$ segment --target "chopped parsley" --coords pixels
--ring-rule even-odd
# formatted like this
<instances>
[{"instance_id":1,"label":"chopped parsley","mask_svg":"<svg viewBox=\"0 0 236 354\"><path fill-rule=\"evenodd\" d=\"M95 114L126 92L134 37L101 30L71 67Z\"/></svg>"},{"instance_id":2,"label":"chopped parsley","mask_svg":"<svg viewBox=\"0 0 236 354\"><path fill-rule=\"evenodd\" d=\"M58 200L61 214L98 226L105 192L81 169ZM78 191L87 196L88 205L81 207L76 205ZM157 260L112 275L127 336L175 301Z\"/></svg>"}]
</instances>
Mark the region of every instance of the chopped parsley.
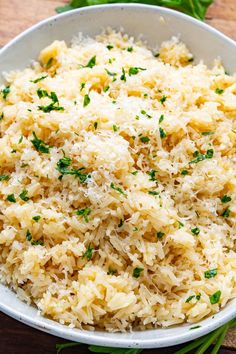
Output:
<instances>
[{"instance_id":1,"label":"chopped parsley","mask_svg":"<svg viewBox=\"0 0 236 354\"><path fill-rule=\"evenodd\" d=\"M89 245L87 249L84 253L82 257L82 259L87 258L87 260L91 260L93 256L93 254L94 248Z\"/></svg>"},{"instance_id":2,"label":"chopped parsley","mask_svg":"<svg viewBox=\"0 0 236 354\"><path fill-rule=\"evenodd\" d=\"M230 196L226 195L225 195L221 198L221 202L223 203L227 203L231 201L232 199Z\"/></svg>"},{"instance_id":3,"label":"chopped parsley","mask_svg":"<svg viewBox=\"0 0 236 354\"><path fill-rule=\"evenodd\" d=\"M168 98L164 95L163 95L160 100L161 104L165 104L164 103L167 99Z\"/></svg>"},{"instance_id":4,"label":"chopped parsley","mask_svg":"<svg viewBox=\"0 0 236 354\"><path fill-rule=\"evenodd\" d=\"M107 69L105 69L105 70L109 76L115 77L117 74L117 73L112 72Z\"/></svg>"},{"instance_id":5,"label":"chopped parsley","mask_svg":"<svg viewBox=\"0 0 236 354\"><path fill-rule=\"evenodd\" d=\"M31 243L31 245L36 246L34 245L39 245L43 246L44 244L43 240L32 240Z\"/></svg>"},{"instance_id":6,"label":"chopped parsley","mask_svg":"<svg viewBox=\"0 0 236 354\"><path fill-rule=\"evenodd\" d=\"M31 140L32 143L36 150L42 153L49 153L50 146L45 143L45 142L38 138L35 132L33 132L33 137L35 138Z\"/></svg>"},{"instance_id":7,"label":"chopped parsley","mask_svg":"<svg viewBox=\"0 0 236 354\"><path fill-rule=\"evenodd\" d=\"M155 175L157 171L156 170L152 170L147 174L150 176L150 180L152 181L156 181L156 179Z\"/></svg>"},{"instance_id":8,"label":"chopped parsley","mask_svg":"<svg viewBox=\"0 0 236 354\"><path fill-rule=\"evenodd\" d=\"M78 177L81 183L86 183L87 179L91 177L91 175L86 173L82 173L82 172L84 169L83 167L78 169L74 169L74 168L71 169L67 168L71 165L72 161L69 157L64 156L63 158L59 159L59 161L57 163L57 168L56 168L61 174L62 175L58 178L60 179L65 175L73 175L76 177Z\"/></svg>"},{"instance_id":9,"label":"chopped parsley","mask_svg":"<svg viewBox=\"0 0 236 354\"><path fill-rule=\"evenodd\" d=\"M209 136L214 134L216 132L211 131L208 131L200 133L204 136Z\"/></svg>"},{"instance_id":10,"label":"chopped parsley","mask_svg":"<svg viewBox=\"0 0 236 354\"><path fill-rule=\"evenodd\" d=\"M159 131L161 139L167 138L166 137L167 135L163 128L159 127Z\"/></svg>"},{"instance_id":11,"label":"chopped parsley","mask_svg":"<svg viewBox=\"0 0 236 354\"><path fill-rule=\"evenodd\" d=\"M46 69L49 69L51 67L53 60L52 56L51 58L49 58L48 62L46 64Z\"/></svg>"},{"instance_id":12,"label":"chopped parsley","mask_svg":"<svg viewBox=\"0 0 236 354\"><path fill-rule=\"evenodd\" d=\"M105 92L107 92L109 89L110 88L109 85L108 85L104 87L103 90Z\"/></svg>"},{"instance_id":13,"label":"chopped parsley","mask_svg":"<svg viewBox=\"0 0 236 354\"><path fill-rule=\"evenodd\" d=\"M216 88L215 91L215 93L220 95L224 93L224 90L219 88Z\"/></svg>"},{"instance_id":14,"label":"chopped parsley","mask_svg":"<svg viewBox=\"0 0 236 354\"><path fill-rule=\"evenodd\" d=\"M158 52L154 54L154 57L158 58L160 55L160 53Z\"/></svg>"},{"instance_id":15,"label":"chopped parsley","mask_svg":"<svg viewBox=\"0 0 236 354\"><path fill-rule=\"evenodd\" d=\"M30 82L35 83L37 83L43 80L49 76L47 75L43 76L42 76L34 80L30 80Z\"/></svg>"},{"instance_id":16,"label":"chopped parsley","mask_svg":"<svg viewBox=\"0 0 236 354\"><path fill-rule=\"evenodd\" d=\"M193 235L198 236L200 233L200 229L198 227L194 227L196 228L191 229L192 234L195 234Z\"/></svg>"},{"instance_id":17,"label":"chopped parsley","mask_svg":"<svg viewBox=\"0 0 236 354\"><path fill-rule=\"evenodd\" d=\"M27 229L26 235L26 239L29 241L33 240L32 239L32 236L29 230Z\"/></svg>"},{"instance_id":18,"label":"chopped parsley","mask_svg":"<svg viewBox=\"0 0 236 354\"><path fill-rule=\"evenodd\" d=\"M218 271L217 269L212 269L204 272L204 277L208 279L213 278L217 275Z\"/></svg>"},{"instance_id":19,"label":"chopped parsley","mask_svg":"<svg viewBox=\"0 0 236 354\"><path fill-rule=\"evenodd\" d=\"M83 216L86 223L90 222L89 221L88 216L89 214L90 216L91 210L90 208L82 208L84 209L80 209L76 211L76 215L81 216Z\"/></svg>"},{"instance_id":20,"label":"chopped parsley","mask_svg":"<svg viewBox=\"0 0 236 354\"><path fill-rule=\"evenodd\" d=\"M128 47L127 50L129 52L133 52L133 47L131 46L132 47Z\"/></svg>"},{"instance_id":21,"label":"chopped parsley","mask_svg":"<svg viewBox=\"0 0 236 354\"><path fill-rule=\"evenodd\" d=\"M188 175L188 171L186 170L182 170L181 173L181 175L186 176L184 175Z\"/></svg>"},{"instance_id":22,"label":"chopped parsley","mask_svg":"<svg viewBox=\"0 0 236 354\"><path fill-rule=\"evenodd\" d=\"M2 121L4 117L4 113L2 112L0 115L0 121Z\"/></svg>"},{"instance_id":23,"label":"chopped parsley","mask_svg":"<svg viewBox=\"0 0 236 354\"><path fill-rule=\"evenodd\" d=\"M45 113L51 112L53 110L60 111L64 111L64 107L59 106L59 101L57 96L55 92L51 92L50 94L45 90L39 88L37 91L37 94L40 99L44 97L47 97L53 101L48 105L46 106L38 106L38 109L43 111Z\"/></svg>"},{"instance_id":24,"label":"chopped parsley","mask_svg":"<svg viewBox=\"0 0 236 354\"><path fill-rule=\"evenodd\" d=\"M141 114L145 115L147 118L151 119L152 117L152 116L148 114L145 110L141 110Z\"/></svg>"},{"instance_id":25,"label":"chopped parsley","mask_svg":"<svg viewBox=\"0 0 236 354\"><path fill-rule=\"evenodd\" d=\"M23 137L22 135L19 139L18 144L21 144L22 140L23 142Z\"/></svg>"},{"instance_id":26,"label":"chopped parsley","mask_svg":"<svg viewBox=\"0 0 236 354\"><path fill-rule=\"evenodd\" d=\"M128 72L129 74L129 76L135 75L139 73L139 71L143 71L147 69L139 67L138 67L130 67Z\"/></svg>"},{"instance_id":27,"label":"chopped parsley","mask_svg":"<svg viewBox=\"0 0 236 354\"><path fill-rule=\"evenodd\" d=\"M6 99L10 92L10 86L6 86L3 90L2 88L2 93L3 99Z\"/></svg>"},{"instance_id":28,"label":"chopped parsley","mask_svg":"<svg viewBox=\"0 0 236 354\"><path fill-rule=\"evenodd\" d=\"M96 56L93 56L88 62L86 66L83 67L93 68L96 64Z\"/></svg>"},{"instance_id":29,"label":"chopped parsley","mask_svg":"<svg viewBox=\"0 0 236 354\"><path fill-rule=\"evenodd\" d=\"M110 186L111 188L116 191L120 193L121 194L126 195L124 191L119 187L115 186L113 182L110 184Z\"/></svg>"},{"instance_id":30,"label":"chopped parsley","mask_svg":"<svg viewBox=\"0 0 236 354\"><path fill-rule=\"evenodd\" d=\"M83 102L83 107L86 107L90 102L90 98L88 94L85 94Z\"/></svg>"},{"instance_id":31,"label":"chopped parsley","mask_svg":"<svg viewBox=\"0 0 236 354\"><path fill-rule=\"evenodd\" d=\"M153 191L148 191L148 194L151 195L156 196L160 194L159 192Z\"/></svg>"},{"instance_id":32,"label":"chopped parsley","mask_svg":"<svg viewBox=\"0 0 236 354\"><path fill-rule=\"evenodd\" d=\"M14 194L9 194L11 195L8 195L6 199L10 202L15 203L16 203L16 200Z\"/></svg>"},{"instance_id":33,"label":"chopped parsley","mask_svg":"<svg viewBox=\"0 0 236 354\"><path fill-rule=\"evenodd\" d=\"M138 170L131 172L131 174L136 176L138 172Z\"/></svg>"},{"instance_id":34,"label":"chopped parsley","mask_svg":"<svg viewBox=\"0 0 236 354\"><path fill-rule=\"evenodd\" d=\"M195 157L195 159L189 162L189 164L193 164L197 163L206 159L210 159L212 158L214 154L214 150L212 149L208 149L206 153L207 154L202 154L198 151L196 151L193 153L193 157Z\"/></svg>"},{"instance_id":35,"label":"chopped parsley","mask_svg":"<svg viewBox=\"0 0 236 354\"><path fill-rule=\"evenodd\" d=\"M124 81L125 83L126 81L126 74L124 69L122 66L122 75L120 76L120 80Z\"/></svg>"},{"instance_id":36,"label":"chopped parsley","mask_svg":"<svg viewBox=\"0 0 236 354\"><path fill-rule=\"evenodd\" d=\"M41 219L41 216L37 215L31 218L33 219L33 220L37 222Z\"/></svg>"},{"instance_id":37,"label":"chopped parsley","mask_svg":"<svg viewBox=\"0 0 236 354\"><path fill-rule=\"evenodd\" d=\"M191 300L195 298L195 295L193 295L189 296L186 300L185 303L189 303Z\"/></svg>"},{"instance_id":38,"label":"chopped parsley","mask_svg":"<svg viewBox=\"0 0 236 354\"><path fill-rule=\"evenodd\" d=\"M224 217L229 217L230 215L230 209L228 208L226 208L223 212L221 216Z\"/></svg>"},{"instance_id":39,"label":"chopped parsley","mask_svg":"<svg viewBox=\"0 0 236 354\"><path fill-rule=\"evenodd\" d=\"M150 138L146 136L141 136L140 139L143 143L148 143L150 140Z\"/></svg>"},{"instance_id":40,"label":"chopped parsley","mask_svg":"<svg viewBox=\"0 0 236 354\"><path fill-rule=\"evenodd\" d=\"M109 50L110 50L114 48L114 46L110 44L109 44L105 47Z\"/></svg>"},{"instance_id":41,"label":"chopped parsley","mask_svg":"<svg viewBox=\"0 0 236 354\"><path fill-rule=\"evenodd\" d=\"M115 125L113 125L112 128L114 132L117 132L119 130L119 126Z\"/></svg>"},{"instance_id":42,"label":"chopped parsley","mask_svg":"<svg viewBox=\"0 0 236 354\"><path fill-rule=\"evenodd\" d=\"M163 114L162 114L159 119L159 124L163 122L164 118L165 118Z\"/></svg>"},{"instance_id":43,"label":"chopped parsley","mask_svg":"<svg viewBox=\"0 0 236 354\"><path fill-rule=\"evenodd\" d=\"M22 189L24 190L20 193L19 197L24 201L28 201L30 198L28 196L28 191L26 189Z\"/></svg>"},{"instance_id":44,"label":"chopped parsley","mask_svg":"<svg viewBox=\"0 0 236 354\"><path fill-rule=\"evenodd\" d=\"M219 303L221 295L221 291L219 290L213 294L210 296L209 295L210 302L211 304L215 304Z\"/></svg>"},{"instance_id":45,"label":"chopped parsley","mask_svg":"<svg viewBox=\"0 0 236 354\"><path fill-rule=\"evenodd\" d=\"M11 178L10 177L9 175L0 175L0 181L7 181Z\"/></svg>"},{"instance_id":46,"label":"chopped parsley","mask_svg":"<svg viewBox=\"0 0 236 354\"><path fill-rule=\"evenodd\" d=\"M98 122L94 122L93 126L94 124L94 129L96 130L98 126Z\"/></svg>"},{"instance_id":47,"label":"chopped parsley","mask_svg":"<svg viewBox=\"0 0 236 354\"><path fill-rule=\"evenodd\" d=\"M80 91L82 91L85 87L85 82L82 82L80 86Z\"/></svg>"},{"instance_id":48,"label":"chopped parsley","mask_svg":"<svg viewBox=\"0 0 236 354\"><path fill-rule=\"evenodd\" d=\"M134 279L135 278L139 278L141 274L141 273L143 270L143 268L136 267L135 269L134 267L133 274Z\"/></svg>"},{"instance_id":49,"label":"chopped parsley","mask_svg":"<svg viewBox=\"0 0 236 354\"><path fill-rule=\"evenodd\" d=\"M161 240L165 235L165 233L161 232L157 232L156 237L157 235L157 238Z\"/></svg>"}]
</instances>

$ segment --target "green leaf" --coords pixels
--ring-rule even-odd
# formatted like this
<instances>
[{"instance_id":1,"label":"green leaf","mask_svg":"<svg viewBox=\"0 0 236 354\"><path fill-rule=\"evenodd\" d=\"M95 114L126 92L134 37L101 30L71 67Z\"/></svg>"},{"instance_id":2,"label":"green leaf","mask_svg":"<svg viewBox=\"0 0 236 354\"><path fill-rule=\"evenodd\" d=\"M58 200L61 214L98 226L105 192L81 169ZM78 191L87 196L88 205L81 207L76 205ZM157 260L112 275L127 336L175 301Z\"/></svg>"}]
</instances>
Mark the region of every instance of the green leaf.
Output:
<instances>
[{"instance_id":1,"label":"green leaf","mask_svg":"<svg viewBox=\"0 0 236 354\"><path fill-rule=\"evenodd\" d=\"M96 56L93 56L89 61L85 67L92 68L96 65Z\"/></svg>"},{"instance_id":2,"label":"green leaf","mask_svg":"<svg viewBox=\"0 0 236 354\"><path fill-rule=\"evenodd\" d=\"M0 181L7 181L11 178L10 177L9 175L0 175Z\"/></svg>"},{"instance_id":3,"label":"green leaf","mask_svg":"<svg viewBox=\"0 0 236 354\"><path fill-rule=\"evenodd\" d=\"M207 9L212 4L214 0L144 0L141 2L147 4L170 7L185 13L200 20L204 20ZM131 1L129 0L73 0L66 5L61 7L56 8L56 11L60 13L63 12L82 7L87 6L110 3L129 3L131 2L136 3L140 1L138 0Z\"/></svg>"},{"instance_id":4,"label":"green leaf","mask_svg":"<svg viewBox=\"0 0 236 354\"><path fill-rule=\"evenodd\" d=\"M87 249L83 255L82 258L84 258L82 259L87 258L87 260L91 260L93 255L94 248L89 245Z\"/></svg>"},{"instance_id":5,"label":"green leaf","mask_svg":"<svg viewBox=\"0 0 236 354\"><path fill-rule=\"evenodd\" d=\"M64 349L73 347L81 345L79 344L81 343L73 342L67 342L69 343L57 344L56 345L56 354L60 354L63 349L64 351Z\"/></svg>"},{"instance_id":6,"label":"green leaf","mask_svg":"<svg viewBox=\"0 0 236 354\"><path fill-rule=\"evenodd\" d=\"M16 200L14 194L9 194L11 195L8 195L6 199L10 202L12 203L16 203Z\"/></svg>"},{"instance_id":7,"label":"green leaf","mask_svg":"<svg viewBox=\"0 0 236 354\"><path fill-rule=\"evenodd\" d=\"M42 76L34 80L30 80L30 82L35 83L37 83L43 80L49 76L47 75L43 76Z\"/></svg>"},{"instance_id":8,"label":"green leaf","mask_svg":"<svg viewBox=\"0 0 236 354\"><path fill-rule=\"evenodd\" d=\"M204 272L204 277L208 279L212 278L216 276L218 272L217 269L212 269Z\"/></svg>"},{"instance_id":9,"label":"green leaf","mask_svg":"<svg viewBox=\"0 0 236 354\"><path fill-rule=\"evenodd\" d=\"M143 268L136 267L135 269L134 267L133 274L134 279L135 278L139 278L141 274L141 273L143 270Z\"/></svg>"},{"instance_id":10,"label":"green leaf","mask_svg":"<svg viewBox=\"0 0 236 354\"><path fill-rule=\"evenodd\" d=\"M10 86L6 86L3 90L2 88L2 93L3 99L6 99L10 92Z\"/></svg>"},{"instance_id":11,"label":"green leaf","mask_svg":"<svg viewBox=\"0 0 236 354\"><path fill-rule=\"evenodd\" d=\"M166 137L167 135L163 128L160 127L159 130L160 135L161 139L167 138Z\"/></svg>"},{"instance_id":12,"label":"green leaf","mask_svg":"<svg viewBox=\"0 0 236 354\"><path fill-rule=\"evenodd\" d=\"M140 354L142 351L142 349L135 349L129 348L131 349L121 348L114 348L95 346L92 345L91 347L90 345L88 349L92 352L98 353L119 354Z\"/></svg>"},{"instance_id":13,"label":"green leaf","mask_svg":"<svg viewBox=\"0 0 236 354\"><path fill-rule=\"evenodd\" d=\"M221 198L221 202L223 203L227 203L231 201L232 199L230 196L226 195L225 195Z\"/></svg>"},{"instance_id":14,"label":"green leaf","mask_svg":"<svg viewBox=\"0 0 236 354\"><path fill-rule=\"evenodd\" d=\"M88 94L85 94L83 103L83 107L86 107L90 102L90 98Z\"/></svg>"},{"instance_id":15,"label":"green leaf","mask_svg":"<svg viewBox=\"0 0 236 354\"><path fill-rule=\"evenodd\" d=\"M222 95L224 92L224 90L219 88L216 88L215 91L216 94Z\"/></svg>"},{"instance_id":16,"label":"green leaf","mask_svg":"<svg viewBox=\"0 0 236 354\"><path fill-rule=\"evenodd\" d=\"M90 222L89 221L88 216L91 212L91 209L89 208L82 208L84 209L80 209L76 211L76 215L81 216L83 216L86 223Z\"/></svg>"},{"instance_id":17,"label":"green leaf","mask_svg":"<svg viewBox=\"0 0 236 354\"><path fill-rule=\"evenodd\" d=\"M148 143L150 140L150 138L146 136L142 136L141 138L140 136L140 140L144 143Z\"/></svg>"},{"instance_id":18,"label":"green leaf","mask_svg":"<svg viewBox=\"0 0 236 354\"><path fill-rule=\"evenodd\" d=\"M217 304L220 300L221 295L221 291L219 290L213 294L210 296L209 295L210 303L213 304Z\"/></svg>"},{"instance_id":19,"label":"green leaf","mask_svg":"<svg viewBox=\"0 0 236 354\"><path fill-rule=\"evenodd\" d=\"M22 189L24 190L20 193L19 197L24 201L28 201L29 199L28 195L28 191L26 189Z\"/></svg>"},{"instance_id":20,"label":"green leaf","mask_svg":"<svg viewBox=\"0 0 236 354\"><path fill-rule=\"evenodd\" d=\"M27 229L26 235L26 239L29 241L33 240L32 239L32 236L29 230Z\"/></svg>"},{"instance_id":21,"label":"green leaf","mask_svg":"<svg viewBox=\"0 0 236 354\"><path fill-rule=\"evenodd\" d=\"M126 74L124 69L122 66L122 73L120 77L120 81L121 80L125 82L126 82Z\"/></svg>"},{"instance_id":22,"label":"green leaf","mask_svg":"<svg viewBox=\"0 0 236 354\"><path fill-rule=\"evenodd\" d=\"M143 71L147 69L144 68L136 67L130 67L128 72L129 74L129 76L136 75L140 72L138 71Z\"/></svg>"},{"instance_id":23,"label":"green leaf","mask_svg":"<svg viewBox=\"0 0 236 354\"><path fill-rule=\"evenodd\" d=\"M32 143L36 150L42 153L49 153L49 150L50 146L45 143L45 142L38 138L35 132L33 132L33 137L35 138L31 140Z\"/></svg>"},{"instance_id":24,"label":"green leaf","mask_svg":"<svg viewBox=\"0 0 236 354\"><path fill-rule=\"evenodd\" d=\"M192 234L197 235L195 236L199 235L200 231L201 230L197 227L196 227L192 229L191 230Z\"/></svg>"},{"instance_id":25,"label":"green leaf","mask_svg":"<svg viewBox=\"0 0 236 354\"><path fill-rule=\"evenodd\" d=\"M37 222L41 219L41 216L37 215L31 218L33 219L33 220Z\"/></svg>"},{"instance_id":26,"label":"green leaf","mask_svg":"<svg viewBox=\"0 0 236 354\"><path fill-rule=\"evenodd\" d=\"M121 194L126 195L124 191L119 187L116 187L113 182L110 184L110 186L111 188L116 191L120 193Z\"/></svg>"}]
</instances>

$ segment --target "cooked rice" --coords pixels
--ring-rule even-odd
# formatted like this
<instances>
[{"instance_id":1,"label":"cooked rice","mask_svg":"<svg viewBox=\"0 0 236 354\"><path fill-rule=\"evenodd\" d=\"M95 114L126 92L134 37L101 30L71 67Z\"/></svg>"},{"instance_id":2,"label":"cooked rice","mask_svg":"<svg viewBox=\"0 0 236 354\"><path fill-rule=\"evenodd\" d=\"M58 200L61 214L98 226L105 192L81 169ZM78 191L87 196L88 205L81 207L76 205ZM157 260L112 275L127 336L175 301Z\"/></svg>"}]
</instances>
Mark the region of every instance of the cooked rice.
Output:
<instances>
[{"instance_id":1,"label":"cooked rice","mask_svg":"<svg viewBox=\"0 0 236 354\"><path fill-rule=\"evenodd\" d=\"M35 304L42 314L62 323L81 328L120 331L173 325L185 322L194 323L217 312L236 296L236 255L235 251L236 175L236 76L228 76L218 60L211 70L201 62L194 66L191 54L184 44L175 39L163 43L158 55L126 35L110 31L92 40L74 40L70 48L62 41L56 41L42 51L37 62L30 68L5 74L8 88L3 85L0 101L0 194L0 281L12 288L22 300Z\"/></svg>"}]
</instances>

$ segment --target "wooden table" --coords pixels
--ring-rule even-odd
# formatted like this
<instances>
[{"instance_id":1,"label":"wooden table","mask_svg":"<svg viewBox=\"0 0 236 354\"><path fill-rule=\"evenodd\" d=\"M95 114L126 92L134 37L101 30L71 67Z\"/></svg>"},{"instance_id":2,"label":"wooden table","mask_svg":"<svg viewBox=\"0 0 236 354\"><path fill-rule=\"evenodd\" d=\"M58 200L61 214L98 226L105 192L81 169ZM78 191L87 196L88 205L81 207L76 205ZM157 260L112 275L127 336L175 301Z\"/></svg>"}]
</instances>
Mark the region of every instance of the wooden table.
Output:
<instances>
[{"instance_id":1,"label":"wooden table","mask_svg":"<svg viewBox=\"0 0 236 354\"><path fill-rule=\"evenodd\" d=\"M68 1L66 0L0 0L0 46L2 46L19 33L39 21L55 14L54 7L62 5ZM0 313L0 354L52 354L56 353L55 348L55 344L66 342L63 340L35 330L12 319L5 315ZM207 22L211 25L215 27L236 40L236 0L216 0L209 10L207 16ZM225 347L220 350L220 354L231 354L236 353L236 329L229 333L225 342ZM173 354L177 348L166 348L164 349L145 350L144 354ZM85 354L89 353L86 346L82 346L63 351L63 354L69 354L76 353Z\"/></svg>"}]
</instances>

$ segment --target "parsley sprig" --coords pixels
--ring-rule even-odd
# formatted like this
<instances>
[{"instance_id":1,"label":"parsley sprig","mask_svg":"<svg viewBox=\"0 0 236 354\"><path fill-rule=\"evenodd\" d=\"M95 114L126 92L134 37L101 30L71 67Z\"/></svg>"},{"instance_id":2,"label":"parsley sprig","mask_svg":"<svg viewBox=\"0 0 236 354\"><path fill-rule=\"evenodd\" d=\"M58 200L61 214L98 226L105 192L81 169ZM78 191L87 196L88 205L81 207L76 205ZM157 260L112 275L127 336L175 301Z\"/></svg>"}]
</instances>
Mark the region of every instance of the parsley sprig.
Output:
<instances>
[{"instance_id":1,"label":"parsley sprig","mask_svg":"<svg viewBox=\"0 0 236 354\"><path fill-rule=\"evenodd\" d=\"M81 183L86 183L87 179L88 179L92 176L90 174L81 172L86 168L82 167L78 169L70 168L69 167L72 163L72 159L68 157L64 156L63 158L59 159L58 163L57 161L57 165L56 169L61 173L61 177L60 175L59 180L60 178L61 180L64 175L73 175L76 177L78 177Z\"/></svg>"},{"instance_id":2,"label":"parsley sprig","mask_svg":"<svg viewBox=\"0 0 236 354\"><path fill-rule=\"evenodd\" d=\"M200 20L204 20L207 9L212 4L214 0L190 0L192 1L186 0L155 0L153 3L153 0L142 1L147 4L170 7L185 13ZM59 13L71 10L82 7L87 6L110 3L118 3L116 2L129 3L133 1L128 0L100 0L96 1L92 0L70 0L65 6L57 7L56 10Z\"/></svg>"},{"instance_id":3,"label":"parsley sprig","mask_svg":"<svg viewBox=\"0 0 236 354\"><path fill-rule=\"evenodd\" d=\"M210 346L214 346L210 354L217 354L219 351L227 333L229 329L236 326L236 318L235 318L221 327L208 334L189 343L184 347L173 354L186 354L192 352L196 349L195 353L204 354L206 353ZM90 352L100 353L115 354L139 354L144 351L142 349L122 348L118 348L100 347L92 345L88 347ZM60 344L55 345L57 350L56 354L61 354L62 350L70 347L79 346L81 343L71 342ZM196 329L200 326L195 327L191 327Z\"/></svg>"}]
</instances>

